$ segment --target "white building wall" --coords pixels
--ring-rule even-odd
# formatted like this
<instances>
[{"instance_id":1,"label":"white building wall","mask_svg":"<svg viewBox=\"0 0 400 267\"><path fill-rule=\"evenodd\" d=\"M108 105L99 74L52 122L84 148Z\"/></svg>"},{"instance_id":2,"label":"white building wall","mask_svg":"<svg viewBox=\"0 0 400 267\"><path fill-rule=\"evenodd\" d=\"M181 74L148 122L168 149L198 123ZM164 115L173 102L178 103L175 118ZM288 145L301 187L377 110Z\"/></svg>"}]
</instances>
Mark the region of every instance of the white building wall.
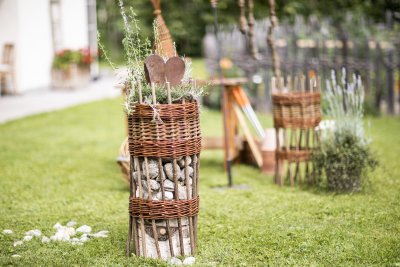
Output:
<instances>
[{"instance_id":1,"label":"white building wall","mask_svg":"<svg viewBox=\"0 0 400 267\"><path fill-rule=\"evenodd\" d=\"M17 5L17 1L9 0L0 0L0 62L3 54L3 47L5 43L17 43L18 37L17 31L18 27L18 18Z\"/></svg>"},{"instance_id":2,"label":"white building wall","mask_svg":"<svg viewBox=\"0 0 400 267\"><path fill-rule=\"evenodd\" d=\"M18 4L18 40L16 50L17 54L16 71L17 87L20 92L49 86L51 82L51 76L50 74L53 56L52 38L50 18L49 0L17 0ZM16 1L14 0L4 0L7 1Z\"/></svg>"},{"instance_id":3,"label":"white building wall","mask_svg":"<svg viewBox=\"0 0 400 267\"><path fill-rule=\"evenodd\" d=\"M61 20L62 42L62 47L70 49L77 49L86 48L89 46L88 39L88 21L87 0L61 0Z\"/></svg>"},{"instance_id":4,"label":"white building wall","mask_svg":"<svg viewBox=\"0 0 400 267\"><path fill-rule=\"evenodd\" d=\"M8 42L14 43L15 47L15 70L17 90L22 93L26 91L41 88L49 87L51 83L51 67L54 53L52 35L50 11L50 0L0 0L0 55L1 57L4 44ZM61 48L78 49L88 47L88 35L87 4L86 0L61 0Z\"/></svg>"}]
</instances>

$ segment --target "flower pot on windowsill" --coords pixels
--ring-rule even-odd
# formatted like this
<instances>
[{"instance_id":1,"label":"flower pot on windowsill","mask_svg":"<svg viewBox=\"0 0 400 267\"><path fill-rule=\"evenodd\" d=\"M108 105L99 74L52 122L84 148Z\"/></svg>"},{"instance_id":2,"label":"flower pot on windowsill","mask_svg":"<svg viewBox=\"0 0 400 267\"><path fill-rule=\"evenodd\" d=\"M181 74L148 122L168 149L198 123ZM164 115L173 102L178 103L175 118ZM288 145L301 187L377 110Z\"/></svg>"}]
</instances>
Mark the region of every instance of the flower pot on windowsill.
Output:
<instances>
[{"instance_id":1,"label":"flower pot on windowsill","mask_svg":"<svg viewBox=\"0 0 400 267\"><path fill-rule=\"evenodd\" d=\"M88 85L90 81L90 69L89 65L70 64L67 68L61 69L52 68L52 87L56 89L75 89L80 87L84 87Z\"/></svg>"}]
</instances>

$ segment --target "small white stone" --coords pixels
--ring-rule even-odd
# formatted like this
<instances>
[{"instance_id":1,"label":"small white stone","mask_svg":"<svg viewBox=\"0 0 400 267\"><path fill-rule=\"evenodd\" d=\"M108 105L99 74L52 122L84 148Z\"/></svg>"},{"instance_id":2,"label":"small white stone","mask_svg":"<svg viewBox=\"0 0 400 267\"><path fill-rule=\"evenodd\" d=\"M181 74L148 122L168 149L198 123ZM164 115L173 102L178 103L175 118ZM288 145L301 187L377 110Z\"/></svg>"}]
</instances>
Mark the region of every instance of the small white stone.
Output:
<instances>
[{"instance_id":1,"label":"small white stone","mask_svg":"<svg viewBox=\"0 0 400 267\"><path fill-rule=\"evenodd\" d=\"M185 158L187 162L187 165L190 165L192 162L192 158L190 156L186 156L186 157L181 159L181 160L178 161L178 163L181 168L185 167L186 163L185 162Z\"/></svg>"},{"instance_id":2,"label":"small white stone","mask_svg":"<svg viewBox=\"0 0 400 267\"><path fill-rule=\"evenodd\" d=\"M193 183L193 179L189 177L188 182L189 180L189 185L192 185ZM187 185L187 181L185 180L184 179L183 185Z\"/></svg>"},{"instance_id":3,"label":"small white stone","mask_svg":"<svg viewBox=\"0 0 400 267\"><path fill-rule=\"evenodd\" d=\"M81 241L83 243L88 241L89 239L86 235L85 237L81 237L80 239L80 243Z\"/></svg>"},{"instance_id":4,"label":"small white stone","mask_svg":"<svg viewBox=\"0 0 400 267\"><path fill-rule=\"evenodd\" d=\"M82 226L76 229L76 232L86 233L90 233L92 229L91 227L86 225L82 225Z\"/></svg>"},{"instance_id":5,"label":"small white stone","mask_svg":"<svg viewBox=\"0 0 400 267\"><path fill-rule=\"evenodd\" d=\"M193 177L194 169L192 167L188 166L188 175L189 177ZM182 173L181 175L183 179L181 180L184 180L186 176L186 168L184 168L182 169Z\"/></svg>"},{"instance_id":6,"label":"small white stone","mask_svg":"<svg viewBox=\"0 0 400 267\"><path fill-rule=\"evenodd\" d=\"M50 241L50 239L48 237L44 236L43 235L41 242L44 243L49 243Z\"/></svg>"},{"instance_id":7,"label":"small white stone","mask_svg":"<svg viewBox=\"0 0 400 267\"><path fill-rule=\"evenodd\" d=\"M138 172L132 172L132 175L136 183L138 182Z\"/></svg>"},{"instance_id":8,"label":"small white stone","mask_svg":"<svg viewBox=\"0 0 400 267\"><path fill-rule=\"evenodd\" d=\"M158 163L156 160L152 159L148 159L147 161L148 165L148 171L149 177L150 179L154 179L158 177L159 175ZM145 161L143 161L142 166L142 174L143 172L146 177L146 173L147 173Z\"/></svg>"},{"instance_id":9,"label":"small white stone","mask_svg":"<svg viewBox=\"0 0 400 267\"><path fill-rule=\"evenodd\" d=\"M172 200L173 198L173 193L169 191L165 191L164 196L165 196L165 200ZM160 191L156 196L157 200L162 200L162 194Z\"/></svg>"},{"instance_id":10,"label":"small white stone","mask_svg":"<svg viewBox=\"0 0 400 267\"><path fill-rule=\"evenodd\" d=\"M185 258L184 262L183 260L183 265L192 265L194 264L196 260L195 257L191 257L193 256Z\"/></svg>"},{"instance_id":11,"label":"small white stone","mask_svg":"<svg viewBox=\"0 0 400 267\"><path fill-rule=\"evenodd\" d=\"M164 165L164 170L166 175L169 180L174 181L173 172L173 163L168 163ZM181 169L180 169L178 164L176 164L175 167L175 174L178 180L180 178L181 174Z\"/></svg>"},{"instance_id":12,"label":"small white stone","mask_svg":"<svg viewBox=\"0 0 400 267\"><path fill-rule=\"evenodd\" d=\"M23 241L15 241L13 244L14 247L18 246L23 244Z\"/></svg>"},{"instance_id":13,"label":"small white stone","mask_svg":"<svg viewBox=\"0 0 400 267\"><path fill-rule=\"evenodd\" d=\"M36 229L35 230L31 230L26 232L25 235L30 236L35 236L40 237L42 233L41 232L40 230Z\"/></svg>"},{"instance_id":14,"label":"small white stone","mask_svg":"<svg viewBox=\"0 0 400 267\"><path fill-rule=\"evenodd\" d=\"M109 231L103 230L104 231L100 231L94 234L93 233L93 237L98 238L104 238L108 237L108 235Z\"/></svg>"},{"instance_id":15,"label":"small white stone","mask_svg":"<svg viewBox=\"0 0 400 267\"><path fill-rule=\"evenodd\" d=\"M69 227L74 227L77 223L75 221L71 221L69 222L68 222L66 226Z\"/></svg>"},{"instance_id":16,"label":"small white stone","mask_svg":"<svg viewBox=\"0 0 400 267\"><path fill-rule=\"evenodd\" d=\"M58 221L53 227L53 228L58 230L59 229L63 227Z\"/></svg>"},{"instance_id":17,"label":"small white stone","mask_svg":"<svg viewBox=\"0 0 400 267\"><path fill-rule=\"evenodd\" d=\"M178 184L178 188L179 198L181 200L183 200L187 199L186 191L186 187L184 186L180 186L182 185Z\"/></svg>"},{"instance_id":18,"label":"small white stone","mask_svg":"<svg viewBox=\"0 0 400 267\"><path fill-rule=\"evenodd\" d=\"M4 231L3 229L3 234L13 234L13 231L9 229L5 229Z\"/></svg>"},{"instance_id":19,"label":"small white stone","mask_svg":"<svg viewBox=\"0 0 400 267\"><path fill-rule=\"evenodd\" d=\"M185 166L185 162L184 159L182 159L177 162L179 166L179 167L183 168Z\"/></svg>"},{"instance_id":20,"label":"small white stone","mask_svg":"<svg viewBox=\"0 0 400 267\"><path fill-rule=\"evenodd\" d=\"M17 254L14 254L10 257L15 258L21 258L21 255Z\"/></svg>"},{"instance_id":21,"label":"small white stone","mask_svg":"<svg viewBox=\"0 0 400 267\"><path fill-rule=\"evenodd\" d=\"M71 242L80 242L80 239L78 238L72 238Z\"/></svg>"},{"instance_id":22,"label":"small white stone","mask_svg":"<svg viewBox=\"0 0 400 267\"><path fill-rule=\"evenodd\" d=\"M182 261L179 259L175 257L173 257L168 260L168 264L172 265L176 265L180 266L182 265Z\"/></svg>"},{"instance_id":23,"label":"small white stone","mask_svg":"<svg viewBox=\"0 0 400 267\"><path fill-rule=\"evenodd\" d=\"M70 236L74 236L76 233L75 229L72 227L69 227L65 228L65 233Z\"/></svg>"},{"instance_id":24,"label":"small white stone","mask_svg":"<svg viewBox=\"0 0 400 267\"><path fill-rule=\"evenodd\" d=\"M162 177L163 181L167 178L167 177L164 170L162 169L161 173L156 179L156 181L160 182Z\"/></svg>"},{"instance_id":25,"label":"small white stone","mask_svg":"<svg viewBox=\"0 0 400 267\"><path fill-rule=\"evenodd\" d=\"M69 241L70 239L70 232L67 227L63 227L59 229L58 229L55 235L49 238L52 240L57 241Z\"/></svg>"},{"instance_id":26,"label":"small white stone","mask_svg":"<svg viewBox=\"0 0 400 267\"><path fill-rule=\"evenodd\" d=\"M142 182L143 190L147 192L148 192L148 182L149 182L151 190L153 191L157 191L160 187L160 185L157 181L153 180L149 180L147 183L147 180L143 180Z\"/></svg>"},{"instance_id":27,"label":"small white stone","mask_svg":"<svg viewBox=\"0 0 400 267\"><path fill-rule=\"evenodd\" d=\"M173 198L173 193L169 191L166 191L165 194L165 199L168 200L172 200Z\"/></svg>"},{"instance_id":28,"label":"small white stone","mask_svg":"<svg viewBox=\"0 0 400 267\"><path fill-rule=\"evenodd\" d=\"M23 241L27 242L32 240L33 236L26 235L28 236L24 236Z\"/></svg>"},{"instance_id":29,"label":"small white stone","mask_svg":"<svg viewBox=\"0 0 400 267\"><path fill-rule=\"evenodd\" d=\"M169 180L165 180L164 183L164 189L167 191L173 191L174 189L174 184L175 186L174 182L173 182Z\"/></svg>"}]
</instances>

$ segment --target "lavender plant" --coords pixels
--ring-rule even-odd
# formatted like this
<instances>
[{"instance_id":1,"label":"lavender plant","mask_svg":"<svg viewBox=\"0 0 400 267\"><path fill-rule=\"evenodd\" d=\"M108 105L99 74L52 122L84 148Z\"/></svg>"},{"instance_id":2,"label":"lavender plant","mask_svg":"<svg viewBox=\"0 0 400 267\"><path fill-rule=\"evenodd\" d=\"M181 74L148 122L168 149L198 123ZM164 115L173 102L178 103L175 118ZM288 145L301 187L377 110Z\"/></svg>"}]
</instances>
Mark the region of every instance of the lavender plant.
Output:
<instances>
[{"instance_id":1,"label":"lavender plant","mask_svg":"<svg viewBox=\"0 0 400 267\"><path fill-rule=\"evenodd\" d=\"M347 81L348 77L344 68L342 69L341 83L337 83L337 78L333 70L331 74L331 80L326 80L326 88L325 99L328 104L326 112L327 116L335 121L335 128L334 133L337 138L340 138L348 133L354 136L361 142L367 144L369 140L365 136L363 121L363 106L365 93L361 81L361 77L354 74L351 81Z\"/></svg>"},{"instance_id":2,"label":"lavender plant","mask_svg":"<svg viewBox=\"0 0 400 267\"><path fill-rule=\"evenodd\" d=\"M334 121L334 127L325 130L326 132L321 135L320 149L313 154L313 160L317 168L325 171L327 185L329 189L337 191L356 191L360 190L367 179L369 171L375 168L377 162L369 147L370 139L366 137L363 122L363 115L364 91L360 76L353 75L352 80L348 81L347 72L343 69L339 84L338 80L333 70L331 80L326 80L326 85L327 89L324 97L327 103L326 115Z\"/></svg>"}]
</instances>

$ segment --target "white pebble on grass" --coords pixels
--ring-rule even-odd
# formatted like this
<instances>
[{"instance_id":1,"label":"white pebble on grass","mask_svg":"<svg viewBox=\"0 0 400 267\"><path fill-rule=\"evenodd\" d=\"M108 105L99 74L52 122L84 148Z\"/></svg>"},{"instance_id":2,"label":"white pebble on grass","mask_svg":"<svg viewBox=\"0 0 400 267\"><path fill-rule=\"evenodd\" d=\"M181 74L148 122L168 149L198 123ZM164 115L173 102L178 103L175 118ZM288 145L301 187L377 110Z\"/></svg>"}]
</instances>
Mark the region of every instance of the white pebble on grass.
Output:
<instances>
[{"instance_id":1,"label":"white pebble on grass","mask_svg":"<svg viewBox=\"0 0 400 267\"><path fill-rule=\"evenodd\" d=\"M83 243L88 241L92 238L104 238L108 237L109 231L103 230L98 232L94 234L89 234L92 230L91 226L83 225L76 230L72 227L77 223L73 221L67 222L67 226L63 226L57 222L53 227L56 231L56 233L50 237L43 236L41 231L37 229L28 231L25 234L22 240L15 241L13 244L14 247L22 245L24 242L28 242L32 240L34 236L38 237L42 236L41 240L42 243L48 243L52 241L58 241L69 242L74 245L83 245ZM13 234L12 230L3 230L3 234ZM79 237L71 238L78 233L83 234Z\"/></svg>"},{"instance_id":2,"label":"white pebble on grass","mask_svg":"<svg viewBox=\"0 0 400 267\"><path fill-rule=\"evenodd\" d=\"M4 231L3 229L3 234L13 234L13 231L9 229L5 229Z\"/></svg>"},{"instance_id":3,"label":"white pebble on grass","mask_svg":"<svg viewBox=\"0 0 400 267\"><path fill-rule=\"evenodd\" d=\"M188 257L183 261L183 265L192 265L194 264L196 260L195 257Z\"/></svg>"},{"instance_id":4,"label":"white pebble on grass","mask_svg":"<svg viewBox=\"0 0 400 267\"><path fill-rule=\"evenodd\" d=\"M173 257L168 260L168 264L173 265L178 265L178 266L182 265L182 261L179 259L175 257Z\"/></svg>"},{"instance_id":5,"label":"white pebble on grass","mask_svg":"<svg viewBox=\"0 0 400 267\"><path fill-rule=\"evenodd\" d=\"M55 229L59 229L63 227L58 221L53 227Z\"/></svg>"},{"instance_id":6,"label":"white pebble on grass","mask_svg":"<svg viewBox=\"0 0 400 267\"><path fill-rule=\"evenodd\" d=\"M15 258L21 258L21 255L17 254L14 254L10 257Z\"/></svg>"},{"instance_id":7,"label":"white pebble on grass","mask_svg":"<svg viewBox=\"0 0 400 267\"><path fill-rule=\"evenodd\" d=\"M25 235L28 236L35 236L40 237L42 234L40 230L36 229L35 230L31 230L26 232Z\"/></svg>"},{"instance_id":8,"label":"white pebble on grass","mask_svg":"<svg viewBox=\"0 0 400 267\"><path fill-rule=\"evenodd\" d=\"M71 221L69 222L68 222L66 226L69 227L74 227L77 223L75 221Z\"/></svg>"},{"instance_id":9,"label":"white pebble on grass","mask_svg":"<svg viewBox=\"0 0 400 267\"><path fill-rule=\"evenodd\" d=\"M108 235L109 231L103 230L98 232L94 234L93 233L93 237L98 238L104 238L108 237Z\"/></svg>"},{"instance_id":10,"label":"white pebble on grass","mask_svg":"<svg viewBox=\"0 0 400 267\"><path fill-rule=\"evenodd\" d=\"M59 229L58 229L55 235L51 236L50 239L54 241L69 241L70 239L70 234L67 228L63 227Z\"/></svg>"},{"instance_id":11,"label":"white pebble on grass","mask_svg":"<svg viewBox=\"0 0 400 267\"><path fill-rule=\"evenodd\" d=\"M74 236L76 234L76 230L72 227L69 227L65 228L66 235L67 234L70 236Z\"/></svg>"},{"instance_id":12,"label":"white pebble on grass","mask_svg":"<svg viewBox=\"0 0 400 267\"><path fill-rule=\"evenodd\" d=\"M82 225L82 226L76 229L76 232L85 233L90 233L92 229L91 227L86 225Z\"/></svg>"},{"instance_id":13,"label":"white pebble on grass","mask_svg":"<svg viewBox=\"0 0 400 267\"><path fill-rule=\"evenodd\" d=\"M15 241L13 245L14 247L19 246L23 244L23 241Z\"/></svg>"},{"instance_id":14,"label":"white pebble on grass","mask_svg":"<svg viewBox=\"0 0 400 267\"><path fill-rule=\"evenodd\" d=\"M23 241L27 242L32 240L33 236L26 235L28 236L24 236Z\"/></svg>"}]
</instances>

